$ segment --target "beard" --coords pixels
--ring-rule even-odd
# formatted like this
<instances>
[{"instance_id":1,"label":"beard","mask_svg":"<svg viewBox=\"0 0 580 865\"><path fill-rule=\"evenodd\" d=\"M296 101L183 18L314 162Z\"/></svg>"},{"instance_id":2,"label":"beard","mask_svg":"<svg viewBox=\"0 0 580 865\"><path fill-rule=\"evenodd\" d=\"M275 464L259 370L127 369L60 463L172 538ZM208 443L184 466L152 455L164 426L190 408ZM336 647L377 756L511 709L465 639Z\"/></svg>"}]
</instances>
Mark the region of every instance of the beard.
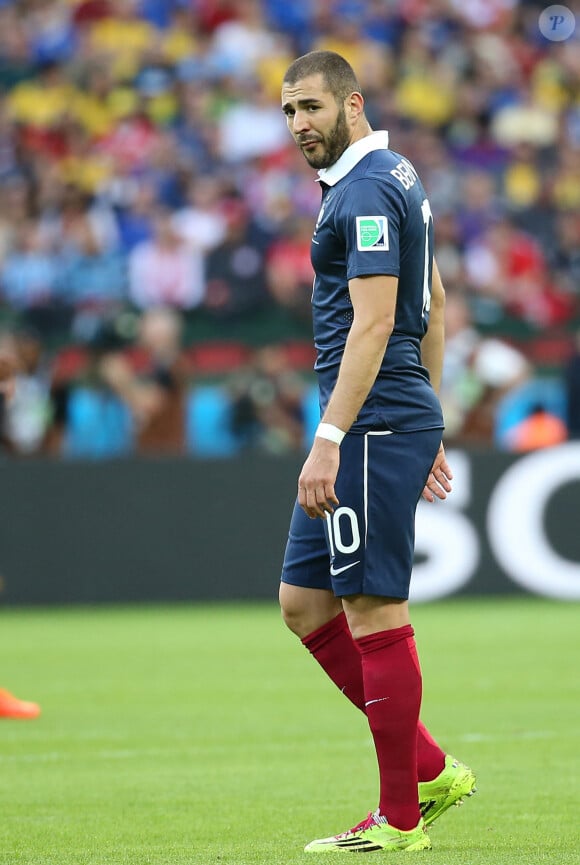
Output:
<instances>
[{"instance_id":1,"label":"beard","mask_svg":"<svg viewBox=\"0 0 580 865\"><path fill-rule=\"evenodd\" d=\"M345 112L343 107L341 107L338 114L335 126L320 142L323 148L323 152L318 155L306 153L303 149L303 154L311 167L318 169L328 168L334 164L340 157L350 144L350 138L351 134L347 124Z\"/></svg>"}]
</instances>

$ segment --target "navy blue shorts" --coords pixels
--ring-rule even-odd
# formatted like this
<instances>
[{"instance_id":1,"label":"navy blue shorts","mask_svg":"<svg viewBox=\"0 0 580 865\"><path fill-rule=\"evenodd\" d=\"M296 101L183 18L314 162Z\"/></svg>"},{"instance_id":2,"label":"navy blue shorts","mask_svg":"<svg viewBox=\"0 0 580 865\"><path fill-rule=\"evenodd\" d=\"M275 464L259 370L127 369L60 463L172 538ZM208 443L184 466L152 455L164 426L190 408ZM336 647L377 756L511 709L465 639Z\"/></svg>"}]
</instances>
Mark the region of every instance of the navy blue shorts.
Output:
<instances>
[{"instance_id":1,"label":"navy blue shorts","mask_svg":"<svg viewBox=\"0 0 580 865\"><path fill-rule=\"evenodd\" d=\"M340 504L327 519L310 519L296 502L292 517L282 571L282 581L296 586L332 590L337 597L361 594L404 599L408 598L414 550L416 508L442 439L441 428L407 433L371 432L347 435L341 445L340 467L335 488Z\"/></svg>"}]
</instances>

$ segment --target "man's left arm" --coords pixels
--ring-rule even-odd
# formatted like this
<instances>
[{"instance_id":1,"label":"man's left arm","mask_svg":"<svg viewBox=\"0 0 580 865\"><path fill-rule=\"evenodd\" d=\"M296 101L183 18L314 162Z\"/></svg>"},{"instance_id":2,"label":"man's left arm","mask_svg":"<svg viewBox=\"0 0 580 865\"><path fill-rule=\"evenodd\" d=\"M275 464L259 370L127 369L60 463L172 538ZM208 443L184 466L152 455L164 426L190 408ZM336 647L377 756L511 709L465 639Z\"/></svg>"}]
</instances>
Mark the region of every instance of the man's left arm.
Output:
<instances>
[{"instance_id":1,"label":"man's left arm","mask_svg":"<svg viewBox=\"0 0 580 865\"><path fill-rule=\"evenodd\" d=\"M353 320L345 346L337 381L321 422L329 424L346 433L355 421L378 375L394 324L398 282L398 277L385 275L373 275L349 280L349 291L353 309ZM334 487L339 466L340 457L339 444L316 435L309 455L303 467L299 480L299 503L310 517L325 517L338 503Z\"/></svg>"},{"instance_id":2,"label":"man's left arm","mask_svg":"<svg viewBox=\"0 0 580 865\"><path fill-rule=\"evenodd\" d=\"M437 265L433 259L432 288L429 323L427 332L422 341L421 350L423 365L428 369L432 386L437 394L440 390L445 343L444 326L445 300L445 292ZM431 503L437 498L443 500L451 490L452 471L446 459L443 442L440 447L422 495L425 500Z\"/></svg>"},{"instance_id":3,"label":"man's left arm","mask_svg":"<svg viewBox=\"0 0 580 865\"><path fill-rule=\"evenodd\" d=\"M423 365L428 369L431 383L436 393L439 393L441 382L445 340L444 329L445 299L445 292L437 265L433 259L432 287L428 329L421 343L421 352Z\"/></svg>"}]
</instances>

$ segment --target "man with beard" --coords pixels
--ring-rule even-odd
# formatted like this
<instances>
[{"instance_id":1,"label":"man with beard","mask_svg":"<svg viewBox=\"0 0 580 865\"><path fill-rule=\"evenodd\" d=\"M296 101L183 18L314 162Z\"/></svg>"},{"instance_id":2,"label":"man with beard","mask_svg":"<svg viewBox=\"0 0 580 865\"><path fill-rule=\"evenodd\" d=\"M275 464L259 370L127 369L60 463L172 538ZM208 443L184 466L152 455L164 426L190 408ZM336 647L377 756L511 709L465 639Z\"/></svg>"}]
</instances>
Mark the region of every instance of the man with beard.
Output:
<instances>
[{"instance_id":1,"label":"man with beard","mask_svg":"<svg viewBox=\"0 0 580 865\"><path fill-rule=\"evenodd\" d=\"M428 501L446 498L452 476L442 445L443 418L438 398L444 343L443 325L444 291L433 257L433 221L426 193L411 162L389 149L387 131L372 132L364 113L364 100L351 66L334 52L315 51L297 59L287 70L282 87L282 105L290 131L309 164L318 171L323 200L312 238L311 254L315 275L312 303L321 421L298 481L298 491L283 566L280 599L284 619L338 687L367 716L377 755L380 785L378 808L351 830L307 844L306 852L423 850L432 846L424 827L475 790L475 777L469 768L443 752L419 720L422 684L408 606L414 543L415 510L421 494Z\"/></svg>"}]
</instances>

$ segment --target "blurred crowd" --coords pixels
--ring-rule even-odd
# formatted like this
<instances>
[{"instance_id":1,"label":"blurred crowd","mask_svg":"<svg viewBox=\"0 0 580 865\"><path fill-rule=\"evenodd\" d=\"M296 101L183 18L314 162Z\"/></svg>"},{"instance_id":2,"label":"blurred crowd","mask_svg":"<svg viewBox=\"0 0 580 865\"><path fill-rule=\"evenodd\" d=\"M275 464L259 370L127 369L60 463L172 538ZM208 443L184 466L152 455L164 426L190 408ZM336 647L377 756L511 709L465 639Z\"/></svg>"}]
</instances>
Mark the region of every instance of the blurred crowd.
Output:
<instances>
[{"instance_id":1,"label":"blurred crowd","mask_svg":"<svg viewBox=\"0 0 580 865\"><path fill-rule=\"evenodd\" d=\"M283 72L295 56L317 47L336 50L348 59L359 75L372 127L390 129L391 146L409 157L423 178L435 217L436 255L448 296L448 342L442 393L450 441L524 449L511 426L549 410L553 440L578 435L578 351L575 336L580 327L580 26L568 40L551 41L541 34L537 20L546 3L511 0L53 0L0 0L0 345L19 358L20 372L15 400L0 407L0 445L5 453L95 455L130 452L226 454L252 447L278 453L304 448L314 414L309 349L296 351L296 339L309 346L310 238L321 195L313 173L290 140L278 99ZM515 409L506 398L516 390L524 395ZM548 387L536 383L547 367L551 379ZM566 4L580 22L577 1Z\"/></svg>"}]
</instances>

